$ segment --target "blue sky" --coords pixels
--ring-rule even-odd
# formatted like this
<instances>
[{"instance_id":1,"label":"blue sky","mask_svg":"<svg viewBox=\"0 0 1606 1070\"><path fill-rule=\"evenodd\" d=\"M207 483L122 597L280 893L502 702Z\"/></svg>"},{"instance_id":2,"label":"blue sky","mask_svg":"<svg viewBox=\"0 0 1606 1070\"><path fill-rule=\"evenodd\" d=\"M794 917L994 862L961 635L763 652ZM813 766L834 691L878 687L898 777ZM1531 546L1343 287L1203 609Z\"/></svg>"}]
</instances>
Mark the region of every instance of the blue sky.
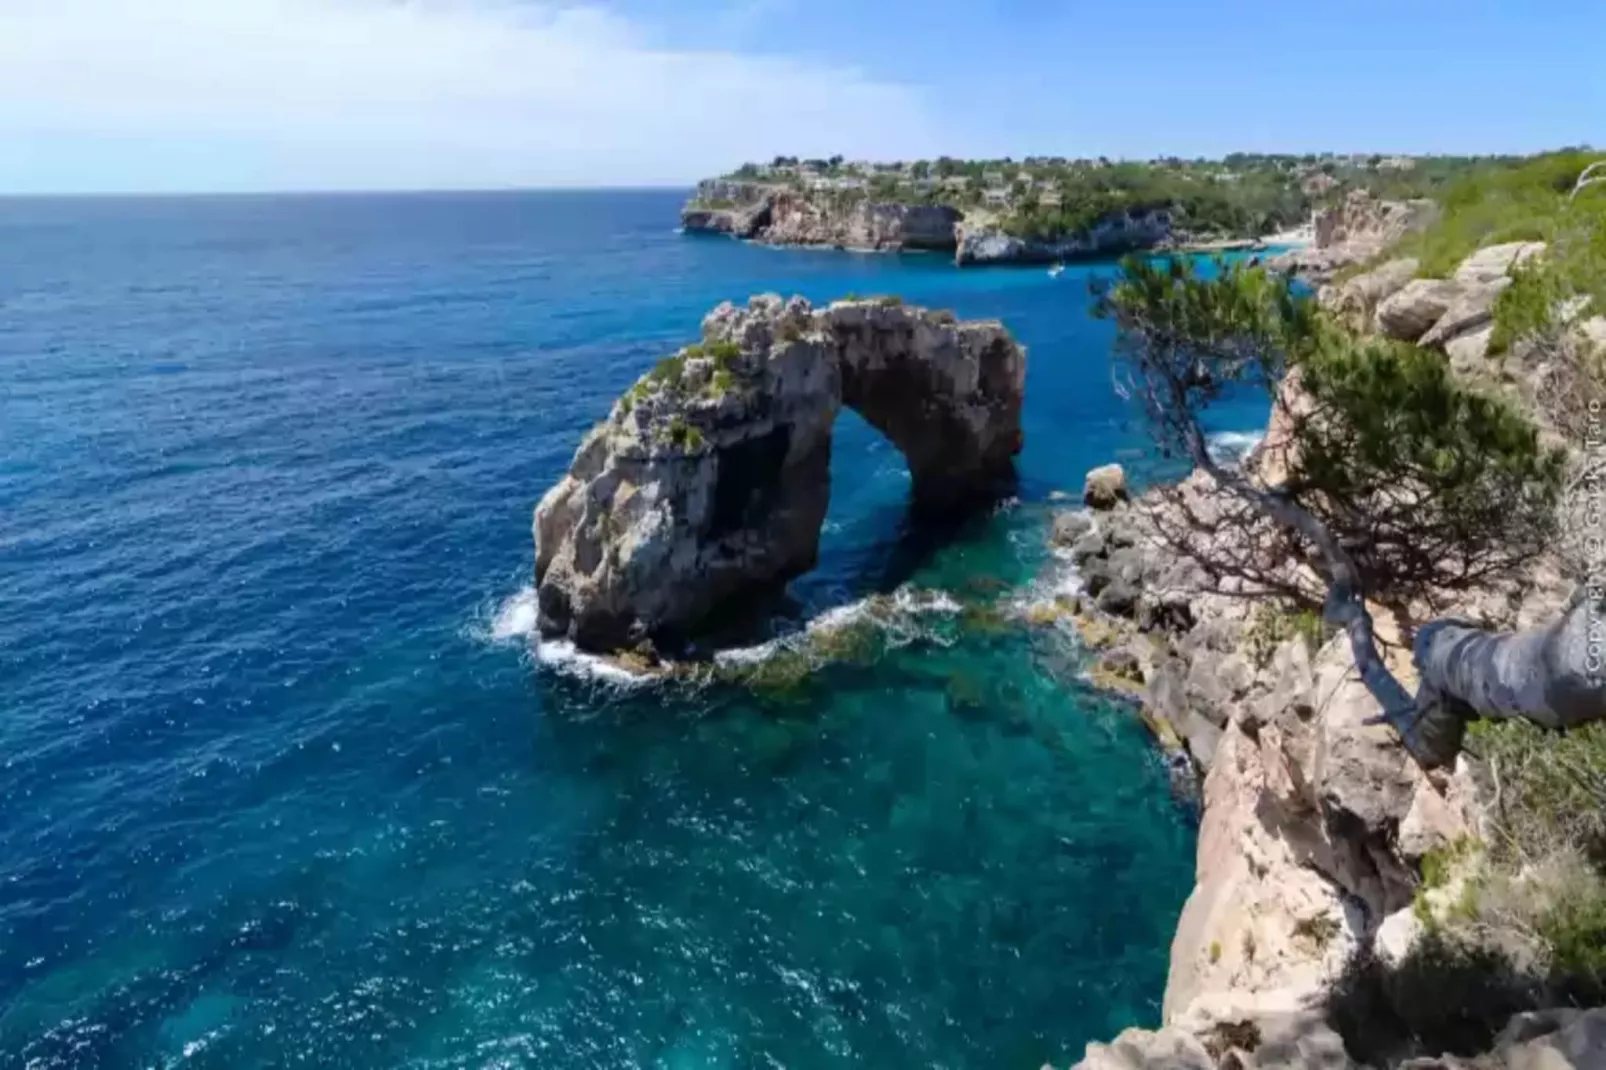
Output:
<instances>
[{"instance_id":1,"label":"blue sky","mask_svg":"<svg viewBox=\"0 0 1606 1070\"><path fill-rule=\"evenodd\" d=\"M600 0L560 4L511 0L0 0L0 192L415 188L675 184L775 153L891 158L937 155L1217 155L1232 151L1517 152L1585 142L1606 146L1606 4L1600 1L1352 0L1317 6L1259 0L1091 2L1079 0L927 0Z\"/></svg>"}]
</instances>

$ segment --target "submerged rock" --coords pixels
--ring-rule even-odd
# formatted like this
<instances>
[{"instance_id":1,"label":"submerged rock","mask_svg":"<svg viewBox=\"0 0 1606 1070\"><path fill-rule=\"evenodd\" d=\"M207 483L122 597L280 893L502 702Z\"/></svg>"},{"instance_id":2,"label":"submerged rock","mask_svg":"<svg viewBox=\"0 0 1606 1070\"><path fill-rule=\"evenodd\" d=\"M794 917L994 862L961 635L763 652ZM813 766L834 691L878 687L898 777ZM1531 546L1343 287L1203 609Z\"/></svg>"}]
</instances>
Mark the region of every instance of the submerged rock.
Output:
<instances>
[{"instance_id":1,"label":"submerged rock","mask_svg":"<svg viewBox=\"0 0 1606 1070\"><path fill-rule=\"evenodd\" d=\"M904 453L912 479L914 503L921 510L952 511L991 502L1010 485L1022 440L1020 419L1026 353L997 321L956 322L950 314L903 306L894 299L838 302L816 310L805 299L754 297L745 309L724 303L703 320L703 342L683 349L643 377L583 440L565 477L544 496L534 516L539 625L544 636L564 635L586 650L616 650L649 638L672 648L686 641L720 609L751 604L814 566L829 495L832 426L842 404L856 410Z\"/></svg>"}]
</instances>

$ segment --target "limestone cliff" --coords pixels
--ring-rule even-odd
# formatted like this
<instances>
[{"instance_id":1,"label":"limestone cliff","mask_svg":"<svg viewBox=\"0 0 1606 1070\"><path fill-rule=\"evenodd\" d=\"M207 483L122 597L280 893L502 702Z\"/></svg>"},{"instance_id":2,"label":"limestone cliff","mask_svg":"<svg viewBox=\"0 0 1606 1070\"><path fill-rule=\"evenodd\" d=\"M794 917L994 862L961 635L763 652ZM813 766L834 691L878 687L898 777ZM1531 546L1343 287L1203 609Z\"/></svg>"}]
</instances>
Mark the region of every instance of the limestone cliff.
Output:
<instances>
[{"instance_id":1,"label":"limestone cliff","mask_svg":"<svg viewBox=\"0 0 1606 1070\"><path fill-rule=\"evenodd\" d=\"M876 202L862 196L826 191L806 192L779 185L710 179L699 185L696 195L682 211L682 226L689 231L721 233L772 244L824 246L878 251L913 250L951 251L956 245L956 227L962 213L948 206Z\"/></svg>"},{"instance_id":2,"label":"limestone cliff","mask_svg":"<svg viewBox=\"0 0 1606 1070\"><path fill-rule=\"evenodd\" d=\"M1132 693L1161 740L1204 775L1197 879L1175 931L1160 1031L1132 1030L1110 1045L1090 1045L1084 1069L1162 1067L1355 1067L1326 1020L1326 1003L1341 972L1361 954L1389 964L1403 961L1424 931L1413 905L1424 855L1484 834L1490 800L1465 755L1453 770L1425 773L1409 759L1389 728L1367 724L1378 707L1358 678L1347 642L1322 631L1318 621L1292 622L1228 571L1209 574L1197 560L1284 562L1283 579L1321 597L1321 581L1264 530L1243 522L1242 507L1201 472L1172 488L1157 488L1128 503L1110 495L1088 499L1102 508L1060 517L1054 535L1082 572L1081 627L1100 655L1094 678ZM1515 265L1544 252L1542 245L1515 243L1478 250L1445 280L1414 280L1415 261L1394 262L1322 291L1321 300L1358 328L1445 348L1458 369L1457 343L1480 336L1486 346L1492 304ZM1606 1058L1606 1010L1583 1016L1525 1016L1512 1024L1516 1032L1478 1060L1425 1059L1417 1067L1599 1066ZM1505 627L1527 627L1560 613L1572 586L1551 561L1477 591L1453 596L1440 611ZM1275 486L1286 474L1290 414L1309 406L1295 375L1285 382L1262 445L1243 462L1262 486ZM1397 620L1374 613L1393 671L1409 685L1415 673ZM1534 405L1521 367L1502 370L1500 384L1519 404ZM1489 375L1490 361L1465 364L1465 375Z\"/></svg>"},{"instance_id":3,"label":"limestone cliff","mask_svg":"<svg viewBox=\"0 0 1606 1070\"><path fill-rule=\"evenodd\" d=\"M857 191L821 189L805 191L778 184L707 179L682 211L682 227L690 232L719 233L763 243L885 251L912 250L953 251L957 264L1046 263L1081 257L1106 256L1166 245L1175 239L1173 214L1164 209L1111 215L1079 234L1053 239L1024 238L1004 233L995 215L982 211L967 213L945 205L878 202Z\"/></svg>"},{"instance_id":4,"label":"limestone cliff","mask_svg":"<svg viewBox=\"0 0 1606 1070\"><path fill-rule=\"evenodd\" d=\"M1156 209L1149 211L1111 216L1078 234L1056 239L1031 239L1006 234L992 221L965 222L959 226L955 261L961 265L999 263L1047 263L1076 258L1119 255L1136 250L1154 248L1169 242L1173 236L1173 216L1168 210Z\"/></svg>"},{"instance_id":5,"label":"limestone cliff","mask_svg":"<svg viewBox=\"0 0 1606 1070\"><path fill-rule=\"evenodd\" d=\"M1269 258L1269 266L1301 277L1314 284L1327 283L1342 268L1371 260L1408 233L1426 228L1438 217L1438 205L1430 200L1394 201L1383 200L1364 190L1354 190L1342 201L1315 212L1312 219L1313 245Z\"/></svg>"},{"instance_id":6,"label":"limestone cliff","mask_svg":"<svg viewBox=\"0 0 1606 1070\"><path fill-rule=\"evenodd\" d=\"M914 503L918 508L952 510L992 499L1009 484L1022 442L1020 416L1025 374L1025 354L998 322L956 322L950 314L902 306L893 299L838 302L823 308L771 295L753 298L745 309L723 304L703 320L703 342L679 351L641 379L583 440L565 477L545 495L534 515L540 629L594 650L615 650L645 641L679 647L722 608L782 584L813 567L828 501L832 425L842 404L854 408L904 452L912 478Z\"/></svg>"}]
</instances>

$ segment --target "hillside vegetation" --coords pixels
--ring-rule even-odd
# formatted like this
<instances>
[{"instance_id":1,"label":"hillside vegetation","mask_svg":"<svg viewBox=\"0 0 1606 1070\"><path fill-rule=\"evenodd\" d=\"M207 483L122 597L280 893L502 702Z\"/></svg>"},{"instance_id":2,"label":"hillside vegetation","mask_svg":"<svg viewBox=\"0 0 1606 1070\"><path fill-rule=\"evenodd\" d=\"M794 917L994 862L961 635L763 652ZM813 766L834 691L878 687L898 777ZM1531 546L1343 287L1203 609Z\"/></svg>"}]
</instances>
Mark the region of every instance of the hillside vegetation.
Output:
<instances>
[{"instance_id":1,"label":"hillside vegetation","mask_svg":"<svg viewBox=\"0 0 1606 1070\"><path fill-rule=\"evenodd\" d=\"M1253 237L1306 222L1313 209L1361 188L1394 199L1436 196L1467 173L1512 164L1512 159L1492 157L1387 157L1379 155L1233 154L1218 160L1167 157L1145 161L1043 157L967 161L948 157L907 162L873 163L779 157L767 164L746 163L726 178L772 184L847 200L948 206L965 212L991 215L1006 234L1048 240L1075 236L1114 216L1162 209L1174 213L1180 231L1194 237Z\"/></svg>"}]
</instances>

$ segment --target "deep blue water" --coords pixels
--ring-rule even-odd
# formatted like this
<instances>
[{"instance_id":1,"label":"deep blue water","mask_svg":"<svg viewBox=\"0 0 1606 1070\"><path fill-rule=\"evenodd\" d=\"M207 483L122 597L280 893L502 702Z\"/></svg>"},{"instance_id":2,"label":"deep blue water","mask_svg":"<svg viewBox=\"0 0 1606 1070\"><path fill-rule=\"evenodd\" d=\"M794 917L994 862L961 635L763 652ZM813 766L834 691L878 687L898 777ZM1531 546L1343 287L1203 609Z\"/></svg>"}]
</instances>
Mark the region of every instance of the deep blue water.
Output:
<instances>
[{"instance_id":1,"label":"deep blue water","mask_svg":"<svg viewBox=\"0 0 1606 1070\"><path fill-rule=\"evenodd\" d=\"M1043 543L1048 494L1141 442L1109 387L1109 328L1087 317L1087 266L1051 280L1042 270L956 271L944 259L775 250L673 233L678 193L0 201L0 1065L36 1067L1033 1067L1158 1014L1170 934L1193 873L1193 822L1132 715L1077 682L1084 657L1063 631L1025 626L1011 608L1055 580ZM797 688L620 688L534 657L515 625L531 565L529 511L616 393L696 328L713 303L767 290L825 299L857 290L1001 318L1031 347L1021 498L928 555L906 529L902 459L856 417L843 417L823 564L795 588L809 614L900 584L945 592L964 612L912 615L878 657L824 665Z\"/></svg>"}]
</instances>

